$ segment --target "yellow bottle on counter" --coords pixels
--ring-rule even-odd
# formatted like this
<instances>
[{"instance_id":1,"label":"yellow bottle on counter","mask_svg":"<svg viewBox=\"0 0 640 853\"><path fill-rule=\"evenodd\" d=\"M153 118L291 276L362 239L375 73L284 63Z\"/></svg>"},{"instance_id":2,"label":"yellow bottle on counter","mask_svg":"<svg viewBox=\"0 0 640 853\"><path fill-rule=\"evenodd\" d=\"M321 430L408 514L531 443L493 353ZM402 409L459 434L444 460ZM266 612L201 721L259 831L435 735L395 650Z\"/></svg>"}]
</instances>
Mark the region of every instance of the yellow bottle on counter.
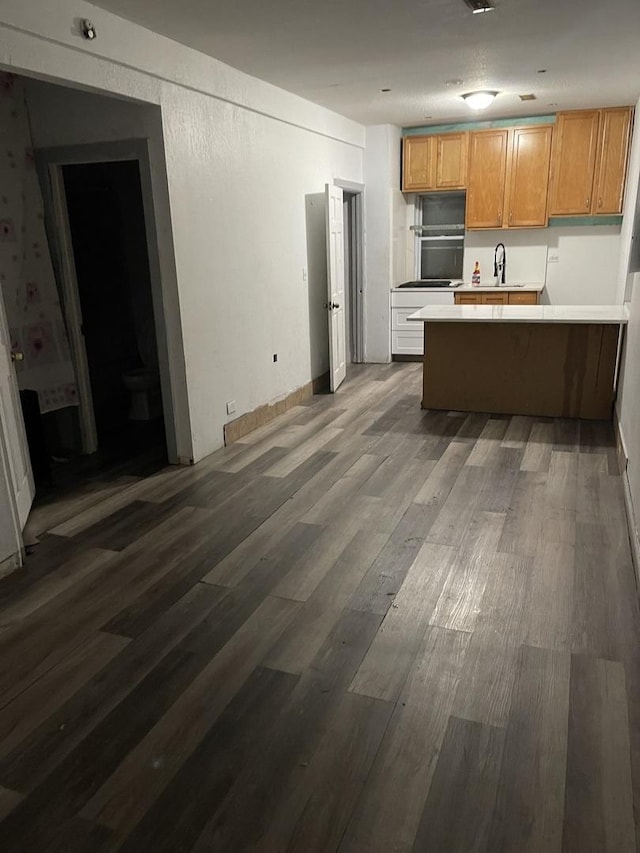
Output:
<instances>
[{"instance_id":1,"label":"yellow bottle on counter","mask_svg":"<svg viewBox=\"0 0 640 853\"><path fill-rule=\"evenodd\" d=\"M471 282L472 286L480 286L481 282L481 278L480 271L479 261L475 261L475 267L473 271L472 276Z\"/></svg>"}]
</instances>

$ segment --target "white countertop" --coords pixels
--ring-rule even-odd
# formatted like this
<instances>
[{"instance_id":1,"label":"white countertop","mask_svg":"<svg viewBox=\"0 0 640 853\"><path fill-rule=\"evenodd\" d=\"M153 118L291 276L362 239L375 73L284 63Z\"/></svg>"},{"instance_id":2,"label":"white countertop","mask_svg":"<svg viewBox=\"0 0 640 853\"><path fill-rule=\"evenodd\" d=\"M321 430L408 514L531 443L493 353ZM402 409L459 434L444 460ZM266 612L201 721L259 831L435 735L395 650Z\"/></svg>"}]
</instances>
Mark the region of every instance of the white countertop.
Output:
<instances>
[{"instance_id":1,"label":"white countertop","mask_svg":"<svg viewBox=\"0 0 640 853\"><path fill-rule=\"evenodd\" d=\"M540 292L544 289L545 283L530 283L508 284L498 286L492 285L486 285L474 286L468 283L460 285L455 288L454 292L486 292L509 291Z\"/></svg>"},{"instance_id":2,"label":"white countertop","mask_svg":"<svg viewBox=\"0 0 640 853\"><path fill-rule=\"evenodd\" d=\"M414 287L403 287L397 286L392 288L392 291L401 293L406 292L412 293L419 292L450 292L454 293L463 292L485 292L506 291L543 292L545 285L544 283L519 283L496 286L492 284L488 285L473 286L470 284L461 282L455 286L446 286L434 288Z\"/></svg>"},{"instance_id":3,"label":"white countertop","mask_svg":"<svg viewBox=\"0 0 640 853\"><path fill-rule=\"evenodd\" d=\"M613 324L627 324L629 317L628 307L620 305L483 305L431 305L422 308L407 317L407 321L424 322L506 322L529 323Z\"/></svg>"},{"instance_id":4,"label":"white countertop","mask_svg":"<svg viewBox=\"0 0 640 853\"><path fill-rule=\"evenodd\" d=\"M411 293L420 292L450 292L454 293L466 285L460 280L454 279L453 282L458 282L454 285L448 285L436 287L420 287L422 286L410 287L401 285L395 286L391 288L392 292L396 292L400 293L407 292Z\"/></svg>"}]
</instances>

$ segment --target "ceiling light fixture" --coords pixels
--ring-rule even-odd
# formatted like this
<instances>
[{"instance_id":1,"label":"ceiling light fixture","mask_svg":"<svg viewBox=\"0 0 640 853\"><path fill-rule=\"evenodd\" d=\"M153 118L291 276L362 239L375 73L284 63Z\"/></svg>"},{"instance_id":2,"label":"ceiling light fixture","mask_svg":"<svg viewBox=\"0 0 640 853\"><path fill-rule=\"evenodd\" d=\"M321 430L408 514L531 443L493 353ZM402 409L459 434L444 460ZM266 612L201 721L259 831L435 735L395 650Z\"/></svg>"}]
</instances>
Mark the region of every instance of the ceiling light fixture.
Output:
<instances>
[{"instance_id":1,"label":"ceiling light fixture","mask_svg":"<svg viewBox=\"0 0 640 853\"><path fill-rule=\"evenodd\" d=\"M473 14L477 14L484 13L489 11L493 11L495 8L491 0L463 0L466 4L471 10Z\"/></svg>"},{"instance_id":2,"label":"ceiling light fixture","mask_svg":"<svg viewBox=\"0 0 640 853\"><path fill-rule=\"evenodd\" d=\"M490 106L498 93L497 91L488 91L484 90L482 91L472 92L461 95L462 98L469 107L474 110L483 110Z\"/></svg>"}]
</instances>

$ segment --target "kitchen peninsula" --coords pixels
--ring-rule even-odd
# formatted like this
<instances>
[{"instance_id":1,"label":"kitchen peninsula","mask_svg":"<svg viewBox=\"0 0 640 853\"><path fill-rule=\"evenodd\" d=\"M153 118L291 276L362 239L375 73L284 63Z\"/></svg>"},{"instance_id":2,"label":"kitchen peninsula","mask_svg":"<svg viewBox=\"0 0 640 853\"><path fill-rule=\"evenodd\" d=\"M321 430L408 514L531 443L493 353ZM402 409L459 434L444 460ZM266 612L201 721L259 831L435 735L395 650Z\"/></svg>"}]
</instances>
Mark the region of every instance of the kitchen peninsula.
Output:
<instances>
[{"instance_id":1,"label":"kitchen peninsula","mask_svg":"<svg viewBox=\"0 0 640 853\"><path fill-rule=\"evenodd\" d=\"M493 305L433 305L422 308L406 318L408 323L424 323L423 408L592 419L610 419L614 400L618 346L628 318L628 310L625 306Z\"/></svg>"}]
</instances>

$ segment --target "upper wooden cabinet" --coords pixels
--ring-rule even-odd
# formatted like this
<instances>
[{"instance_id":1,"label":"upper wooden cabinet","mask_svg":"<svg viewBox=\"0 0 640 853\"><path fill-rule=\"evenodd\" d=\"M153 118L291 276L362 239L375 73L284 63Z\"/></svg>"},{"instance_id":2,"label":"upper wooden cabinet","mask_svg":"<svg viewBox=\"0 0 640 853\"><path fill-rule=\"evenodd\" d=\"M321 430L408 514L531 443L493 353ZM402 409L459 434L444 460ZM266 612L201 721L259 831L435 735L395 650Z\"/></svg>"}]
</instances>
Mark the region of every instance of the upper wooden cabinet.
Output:
<instances>
[{"instance_id":1,"label":"upper wooden cabinet","mask_svg":"<svg viewBox=\"0 0 640 853\"><path fill-rule=\"evenodd\" d=\"M466 184L469 134L465 132L440 135L405 137L403 141L403 177L402 190L408 192L453 189L464 189Z\"/></svg>"},{"instance_id":2,"label":"upper wooden cabinet","mask_svg":"<svg viewBox=\"0 0 640 853\"><path fill-rule=\"evenodd\" d=\"M628 151L631 116L631 108L620 108L559 113L554 134L549 209L550 216L613 214L621 213Z\"/></svg>"},{"instance_id":3,"label":"upper wooden cabinet","mask_svg":"<svg viewBox=\"0 0 640 853\"><path fill-rule=\"evenodd\" d=\"M552 125L537 126L514 128L510 132L510 137L508 149L506 199L507 227L545 227L548 221L547 205L552 137Z\"/></svg>"},{"instance_id":4,"label":"upper wooden cabinet","mask_svg":"<svg viewBox=\"0 0 640 853\"><path fill-rule=\"evenodd\" d=\"M466 188L468 160L469 133L459 133L436 136L436 189L461 189Z\"/></svg>"},{"instance_id":5,"label":"upper wooden cabinet","mask_svg":"<svg viewBox=\"0 0 640 853\"><path fill-rule=\"evenodd\" d=\"M592 198L594 172L596 160L600 114L599 109L588 111L576 111L558 114L553 143L549 213L553 216L563 215L590 214Z\"/></svg>"},{"instance_id":6,"label":"upper wooden cabinet","mask_svg":"<svg viewBox=\"0 0 640 853\"><path fill-rule=\"evenodd\" d=\"M503 219L508 139L508 130L473 131L470 135L470 157L466 206L466 228L500 228L503 224Z\"/></svg>"},{"instance_id":7,"label":"upper wooden cabinet","mask_svg":"<svg viewBox=\"0 0 640 853\"><path fill-rule=\"evenodd\" d=\"M404 137L403 142L403 176L402 187L403 191L409 192L427 188L432 189L435 182L435 154L436 148L435 144L436 136L420 137Z\"/></svg>"},{"instance_id":8,"label":"upper wooden cabinet","mask_svg":"<svg viewBox=\"0 0 640 853\"><path fill-rule=\"evenodd\" d=\"M622 212L628 153L631 122L631 108L602 109L600 124L600 143L596 166L592 210L593 214L616 214Z\"/></svg>"},{"instance_id":9,"label":"upper wooden cabinet","mask_svg":"<svg viewBox=\"0 0 640 853\"><path fill-rule=\"evenodd\" d=\"M508 130L473 131L470 135L470 147L469 170L467 182L466 228L497 228L502 227L506 173Z\"/></svg>"},{"instance_id":10,"label":"upper wooden cabinet","mask_svg":"<svg viewBox=\"0 0 640 853\"><path fill-rule=\"evenodd\" d=\"M406 192L424 192L467 188L466 211L466 227L470 229L527 228L547 226L549 216L582 216L621 214L622 208L633 110L629 107L559 112L555 124L516 126L509 128L404 137L403 142L402 190Z\"/></svg>"},{"instance_id":11,"label":"upper wooden cabinet","mask_svg":"<svg viewBox=\"0 0 640 853\"><path fill-rule=\"evenodd\" d=\"M468 229L523 227L544 227L547 223L547 195L552 133L551 125L516 127L503 130L480 131L471 133L470 158L466 215L466 225Z\"/></svg>"}]
</instances>

